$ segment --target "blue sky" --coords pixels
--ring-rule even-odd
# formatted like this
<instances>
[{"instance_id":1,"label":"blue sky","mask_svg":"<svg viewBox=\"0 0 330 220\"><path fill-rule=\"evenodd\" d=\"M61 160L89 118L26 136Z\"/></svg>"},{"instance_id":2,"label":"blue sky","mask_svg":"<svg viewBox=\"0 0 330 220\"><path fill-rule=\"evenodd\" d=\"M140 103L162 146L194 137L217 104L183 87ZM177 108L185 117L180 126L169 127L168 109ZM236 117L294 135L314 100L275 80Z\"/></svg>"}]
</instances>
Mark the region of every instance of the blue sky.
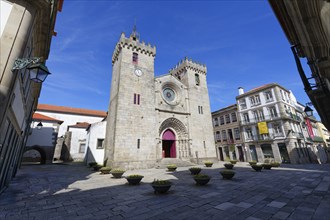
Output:
<instances>
[{"instance_id":1,"label":"blue sky","mask_svg":"<svg viewBox=\"0 0 330 220\"><path fill-rule=\"evenodd\" d=\"M289 44L267 1L262 0L230 1L132 1L88 0L65 0L62 12L58 13L55 29L58 36L53 37L51 50L47 65L52 74L44 83L39 103L50 104L108 111L112 67L111 62L112 53L121 33L131 34L135 18L137 29L142 40L156 46L157 52L155 63L155 76L165 74L183 58L188 57L207 65L207 78L210 98L211 110L214 111L235 103L235 98L238 94L237 88L241 86L247 91L264 84L275 82L293 91L298 101L303 103L309 102L298 74ZM305 66L305 70L309 76L309 69Z\"/></svg>"}]
</instances>

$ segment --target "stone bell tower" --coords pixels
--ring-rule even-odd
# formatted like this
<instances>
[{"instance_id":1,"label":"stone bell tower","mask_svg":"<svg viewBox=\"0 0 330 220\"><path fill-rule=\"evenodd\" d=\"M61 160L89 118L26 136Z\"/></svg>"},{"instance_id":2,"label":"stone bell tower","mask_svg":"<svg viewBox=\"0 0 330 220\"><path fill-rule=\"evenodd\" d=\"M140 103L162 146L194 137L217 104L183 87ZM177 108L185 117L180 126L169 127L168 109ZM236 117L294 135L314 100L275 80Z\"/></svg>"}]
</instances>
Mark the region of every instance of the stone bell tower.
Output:
<instances>
[{"instance_id":1,"label":"stone bell tower","mask_svg":"<svg viewBox=\"0 0 330 220\"><path fill-rule=\"evenodd\" d=\"M209 98L207 83L206 78L207 73L207 69L206 65L200 63L187 58L186 59L181 60L178 65L174 68L170 70L170 74L176 77L187 87L188 91L189 108L190 116L188 117L189 131L189 136L191 140L191 150L193 158L208 159L216 159L216 152L213 131L212 119Z\"/></svg>"},{"instance_id":2,"label":"stone bell tower","mask_svg":"<svg viewBox=\"0 0 330 220\"><path fill-rule=\"evenodd\" d=\"M112 75L110 99L108 113L105 143L105 158L109 166L127 169L136 168L148 168L154 166L156 159L155 138L156 134L155 125L156 121L155 104L154 64L156 52L156 48L141 41L135 27L129 37L122 33L113 53L112 60Z\"/></svg>"}]
</instances>

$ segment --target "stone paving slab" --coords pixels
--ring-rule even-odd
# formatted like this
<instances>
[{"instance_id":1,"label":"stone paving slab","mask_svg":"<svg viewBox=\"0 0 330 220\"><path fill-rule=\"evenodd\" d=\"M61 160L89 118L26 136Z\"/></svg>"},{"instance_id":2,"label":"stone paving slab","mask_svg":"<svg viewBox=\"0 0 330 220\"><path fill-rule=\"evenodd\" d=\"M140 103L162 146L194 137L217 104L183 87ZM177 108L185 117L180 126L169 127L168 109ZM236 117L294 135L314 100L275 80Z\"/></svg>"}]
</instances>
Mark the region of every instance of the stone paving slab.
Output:
<instances>
[{"instance_id":1,"label":"stone paving slab","mask_svg":"<svg viewBox=\"0 0 330 220\"><path fill-rule=\"evenodd\" d=\"M0 196L0 219L29 219L33 220L44 219L60 220L65 219L183 219L232 219L237 220L282 219L330 219L330 164L284 165L278 168L256 172L251 169L247 163L241 162L237 163L234 168L236 175L232 180L223 180L219 172L223 167L223 163L219 162L210 168L202 167L202 173L210 175L212 178L207 186L196 186L188 167L179 167L176 172L168 172L164 169L129 170L123 175L140 174L145 176L140 185L134 186L128 185L125 178L115 179L110 175L102 175L81 164L74 163L65 165L56 164L50 165L36 165L22 166L17 175L6 190ZM155 194L150 184L155 179L169 179L173 184L168 194Z\"/></svg>"}]
</instances>

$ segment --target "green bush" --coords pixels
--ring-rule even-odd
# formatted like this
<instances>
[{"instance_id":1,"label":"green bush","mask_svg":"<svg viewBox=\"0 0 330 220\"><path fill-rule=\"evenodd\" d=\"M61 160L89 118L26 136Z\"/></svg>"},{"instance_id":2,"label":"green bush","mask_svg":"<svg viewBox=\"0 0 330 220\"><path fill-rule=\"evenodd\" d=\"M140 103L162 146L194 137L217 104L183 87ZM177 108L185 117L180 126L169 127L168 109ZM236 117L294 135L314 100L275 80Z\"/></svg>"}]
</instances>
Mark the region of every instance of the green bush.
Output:
<instances>
[{"instance_id":1,"label":"green bush","mask_svg":"<svg viewBox=\"0 0 330 220\"><path fill-rule=\"evenodd\" d=\"M168 167L166 168L171 169L176 169L178 167L174 164L170 164L166 166Z\"/></svg>"},{"instance_id":2,"label":"green bush","mask_svg":"<svg viewBox=\"0 0 330 220\"><path fill-rule=\"evenodd\" d=\"M271 167L280 167L280 163L278 162L274 162L270 164L273 166Z\"/></svg>"},{"instance_id":3,"label":"green bush","mask_svg":"<svg viewBox=\"0 0 330 220\"><path fill-rule=\"evenodd\" d=\"M235 171L231 170L226 170L228 169L224 170L221 170L220 173L223 174L235 174Z\"/></svg>"},{"instance_id":4,"label":"green bush","mask_svg":"<svg viewBox=\"0 0 330 220\"><path fill-rule=\"evenodd\" d=\"M256 165L257 163L257 161L253 161L255 160L247 162L252 166L252 165Z\"/></svg>"},{"instance_id":5,"label":"green bush","mask_svg":"<svg viewBox=\"0 0 330 220\"><path fill-rule=\"evenodd\" d=\"M198 174L193 176L195 177L193 178L198 179L206 179L210 178L210 176L205 174Z\"/></svg>"},{"instance_id":6,"label":"green bush","mask_svg":"<svg viewBox=\"0 0 330 220\"><path fill-rule=\"evenodd\" d=\"M168 180L162 180L154 179L154 182L153 180L152 184L157 185L168 185L172 183Z\"/></svg>"},{"instance_id":7,"label":"green bush","mask_svg":"<svg viewBox=\"0 0 330 220\"><path fill-rule=\"evenodd\" d=\"M132 175L128 175L127 178L144 178L144 176L143 175L135 174L130 174Z\"/></svg>"},{"instance_id":8,"label":"green bush","mask_svg":"<svg viewBox=\"0 0 330 220\"><path fill-rule=\"evenodd\" d=\"M114 169L110 172L113 173L124 173L125 171L126 170L115 168L117 169Z\"/></svg>"}]
</instances>

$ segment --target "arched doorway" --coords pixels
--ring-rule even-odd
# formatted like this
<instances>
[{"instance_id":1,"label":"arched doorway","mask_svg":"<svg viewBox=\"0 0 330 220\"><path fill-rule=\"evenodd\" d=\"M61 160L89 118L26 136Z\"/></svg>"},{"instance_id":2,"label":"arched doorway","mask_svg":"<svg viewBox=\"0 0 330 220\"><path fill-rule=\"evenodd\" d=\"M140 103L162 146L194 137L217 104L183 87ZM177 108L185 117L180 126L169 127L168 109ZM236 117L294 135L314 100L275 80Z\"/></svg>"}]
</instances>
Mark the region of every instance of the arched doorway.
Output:
<instances>
[{"instance_id":1,"label":"arched doorway","mask_svg":"<svg viewBox=\"0 0 330 220\"><path fill-rule=\"evenodd\" d=\"M23 164L24 162L31 163L29 162L44 164L46 163L46 154L44 150L40 147L36 146L32 147L29 147L25 148L25 149L22 160Z\"/></svg>"},{"instance_id":2,"label":"arched doorway","mask_svg":"<svg viewBox=\"0 0 330 220\"><path fill-rule=\"evenodd\" d=\"M174 133L169 129L168 129L163 133L162 140L162 149L163 157L166 158L176 158L176 138Z\"/></svg>"}]
</instances>

